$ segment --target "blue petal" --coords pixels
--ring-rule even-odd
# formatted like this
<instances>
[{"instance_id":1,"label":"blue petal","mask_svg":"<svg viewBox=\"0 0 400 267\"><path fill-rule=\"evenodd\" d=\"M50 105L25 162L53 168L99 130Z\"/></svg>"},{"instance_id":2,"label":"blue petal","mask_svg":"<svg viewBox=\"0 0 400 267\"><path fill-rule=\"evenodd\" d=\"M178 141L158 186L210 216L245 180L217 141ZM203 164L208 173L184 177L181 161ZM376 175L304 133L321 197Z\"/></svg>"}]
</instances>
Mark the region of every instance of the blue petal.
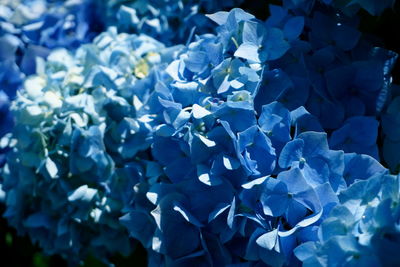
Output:
<instances>
[{"instance_id":1,"label":"blue petal","mask_svg":"<svg viewBox=\"0 0 400 267\"><path fill-rule=\"evenodd\" d=\"M298 16L297 16L289 19L286 23L283 29L285 37L290 41L291 41L297 38L302 33L304 25L304 17Z\"/></svg>"}]
</instances>

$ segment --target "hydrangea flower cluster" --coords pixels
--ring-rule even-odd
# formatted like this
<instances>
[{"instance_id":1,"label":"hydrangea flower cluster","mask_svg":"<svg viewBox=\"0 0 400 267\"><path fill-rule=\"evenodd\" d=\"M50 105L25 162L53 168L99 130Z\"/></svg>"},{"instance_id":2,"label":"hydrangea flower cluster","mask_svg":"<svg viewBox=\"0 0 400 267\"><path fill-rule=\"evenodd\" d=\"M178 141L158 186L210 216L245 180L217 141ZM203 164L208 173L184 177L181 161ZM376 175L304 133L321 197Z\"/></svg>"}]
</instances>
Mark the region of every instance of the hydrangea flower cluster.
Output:
<instances>
[{"instance_id":1,"label":"hydrangea flower cluster","mask_svg":"<svg viewBox=\"0 0 400 267\"><path fill-rule=\"evenodd\" d=\"M54 50L48 57L39 73L26 79L24 85L24 90L20 92L12 107L16 122L13 137L9 142L14 142L4 172L3 188L7 194L5 217L22 233L27 233L49 253L59 253L71 259L80 259L89 251L101 259L116 250L125 254L130 253L130 242L127 234L118 221L122 208L131 200L133 193L132 187L140 180L140 163L135 163L135 155L149 146L149 127L145 116L136 118L135 84L150 71L153 65L161 64L174 51L170 48L163 52L164 46L150 37L121 34L112 29L99 35L92 44L80 47L74 56L64 49Z\"/></svg>"},{"instance_id":2,"label":"hydrangea flower cluster","mask_svg":"<svg viewBox=\"0 0 400 267\"><path fill-rule=\"evenodd\" d=\"M9 101L14 98L17 90L21 87L24 76L36 73L36 57L46 58L52 49L59 47L70 49L76 49L82 44L90 42L96 34L102 31L106 25L118 25L119 31L126 32L146 33L168 44L186 41L192 29L196 29L197 33L211 31L211 24L202 13L210 13L225 8L231 8L237 5L242 1L225 1L219 4L212 1L207 1L184 3L180 1L108 1L86 0L53 1L39 0L29 1L21 0L15 1L5 0L0 5L0 65L1 105L0 138L12 128L11 117L8 111ZM97 15L105 12L107 17L105 20L99 20ZM0 157L4 157L1 151Z\"/></svg>"},{"instance_id":3,"label":"hydrangea flower cluster","mask_svg":"<svg viewBox=\"0 0 400 267\"><path fill-rule=\"evenodd\" d=\"M317 117L326 131L333 132L330 138L330 143L333 149L341 149L347 152L354 152L367 154L379 159L378 150L375 142L378 131L378 123L374 117L382 111L388 99L391 85L390 72L397 58L395 53L374 46L374 44L367 41L357 29L358 22L357 17L349 17L337 10L316 2L305 18L305 27L303 39L292 47L281 60L274 62L274 66L278 67L291 78L292 84L283 92L277 88L275 95L264 96L265 100L277 99L285 103L290 109L302 105L311 113ZM281 21L287 21L288 14L301 12L300 6L288 11L281 7L271 6L271 16L266 22L278 26ZM369 136L362 136L367 132Z\"/></svg>"},{"instance_id":4,"label":"hydrangea flower cluster","mask_svg":"<svg viewBox=\"0 0 400 267\"><path fill-rule=\"evenodd\" d=\"M106 25L115 25L96 37L92 43L79 46L78 50L52 49L46 60L37 59L35 63L36 74L23 79L23 88L11 104L15 125L12 135L0 140L0 152L9 150L5 166L0 172L6 207L5 218L22 234L27 234L50 254L59 253L75 265L90 253L106 262L116 252L130 253L137 240L148 251L148 266L224 266L245 264L249 266L322 266L399 264L393 257L383 255L384 250L398 248L399 198L399 179L378 162L382 153L392 172L398 168L400 160L395 150L399 142L398 125L399 98L391 79L391 71L397 58L396 53L378 47L358 30L357 11L361 8L375 16L395 1L284 0L282 6L270 5L270 16L265 22L239 8L202 16L204 12L236 5L241 2L232 0L222 5L212 1L150 1L83 1L90 7L107 10ZM70 47L89 41L91 36L86 34L77 44L61 34L60 44ZM7 114L10 101L0 90L0 112ZM382 152L377 145L378 131L381 123L385 140ZM48 48L61 46L50 36ZM33 35L40 45L42 30ZM6 115L3 123L11 124L12 116Z\"/></svg>"},{"instance_id":5,"label":"hydrangea flower cluster","mask_svg":"<svg viewBox=\"0 0 400 267\"><path fill-rule=\"evenodd\" d=\"M9 111L10 101L16 96L16 91L20 89L26 75L30 75L36 73L36 57L46 58L52 49L59 47L64 47L68 49L74 49L92 40L96 33L95 24L96 26L95 17L91 10L92 2L83 0L73 1L59 1L31 0L27 1L21 0L7 0L0 3L0 122L0 139L6 133L10 131L12 126L12 119ZM0 168L4 163L4 156L3 152L7 149L3 147L0 150Z\"/></svg>"},{"instance_id":6,"label":"hydrangea flower cluster","mask_svg":"<svg viewBox=\"0 0 400 267\"><path fill-rule=\"evenodd\" d=\"M400 246L399 239L400 235L399 224L400 217L399 202L399 177L377 173L373 173L369 179L357 181L339 195L340 204L335 207L319 228L317 240L305 243L295 249L296 256L303 261L303 266L396 266L400 264L399 258L395 256Z\"/></svg>"},{"instance_id":7,"label":"hydrangea flower cluster","mask_svg":"<svg viewBox=\"0 0 400 267\"><path fill-rule=\"evenodd\" d=\"M1 80L2 89L9 97L13 98L24 74L29 75L35 73L35 57L46 58L51 49L58 47L64 47L68 49L78 48L81 44L89 42L95 35L95 16L91 12L91 1L85 1L54 1L48 2L43 0L25 1L17 0L19 1L2 1L0 8L0 20L1 24L0 37L1 49L0 53L1 71L2 75Z\"/></svg>"},{"instance_id":8,"label":"hydrangea flower cluster","mask_svg":"<svg viewBox=\"0 0 400 267\"><path fill-rule=\"evenodd\" d=\"M260 262L274 266L291 265L297 262L292 252L297 245L316 238L318 226L338 202L337 194L362 175L351 170L356 165L362 164L369 167L365 171L387 173L386 169L368 155L349 154L329 149L327 137L317 119L301 106L290 112L282 103L270 100L265 100L264 96L290 82L289 76L279 69L266 69L290 51L290 46L284 36L292 36L295 43L301 31L289 26L284 30L266 25L239 9L228 12L221 12L208 16L220 25L217 30L218 35L205 35L197 37L165 70L174 81L164 85L162 90L155 90L159 103L150 103L150 113L155 114L154 142L151 151L157 167L151 166L153 170L148 178L150 188L146 195L154 206L149 206L152 210L138 212L137 207L121 219L133 236L149 249L151 266L201 263L204 267L216 262L221 265L238 263L242 260ZM369 121L376 122L371 118L353 117L342 128L332 134L331 147L339 146L346 127L359 127ZM375 143L377 133L372 131L360 144L367 147ZM273 82L262 85L263 79L268 74L281 83ZM182 236L175 235L182 228L186 234Z\"/></svg>"}]
</instances>

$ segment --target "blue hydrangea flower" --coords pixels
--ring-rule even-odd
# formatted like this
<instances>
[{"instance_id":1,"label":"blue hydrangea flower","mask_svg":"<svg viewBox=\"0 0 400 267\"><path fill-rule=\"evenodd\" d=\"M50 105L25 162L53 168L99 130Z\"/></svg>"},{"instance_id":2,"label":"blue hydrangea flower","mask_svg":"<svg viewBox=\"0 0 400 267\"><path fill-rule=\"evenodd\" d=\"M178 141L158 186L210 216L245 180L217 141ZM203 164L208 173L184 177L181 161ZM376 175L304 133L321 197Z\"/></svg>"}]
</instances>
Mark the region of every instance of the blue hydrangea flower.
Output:
<instances>
[{"instance_id":1,"label":"blue hydrangea flower","mask_svg":"<svg viewBox=\"0 0 400 267\"><path fill-rule=\"evenodd\" d=\"M12 108L16 124L12 136L2 142L9 140L14 143L3 171L2 189L6 192L5 200L6 210L4 215L12 226L16 227L19 233L27 234L49 254L57 253L68 258L71 263L77 263L89 253L106 262L109 255L118 252L125 254L131 253L131 242L125 228L118 222L123 210L130 204L141 203L139 185L137 196L132 189L143 179L143 162L136 162L136 156L150 146L150 118L140 114L141 101L137 96L140 85L136 89L131 87L148 76L153 67L169 59L170 50L163 52L164 46L150 37L122 34L117 34L115 29L111 28L97 37L93 43L80 47L74 55L65 49L55 50L49 55L39 75L29 76L24 83L24 90L18 94Z\"/></svg>"},{"instance_id":2,"label":"blue hydrangea flower","mask_svg":"<svg viewBox=\"0 0 400 267\"><path fill-rule=\"evenodd\" d=\"M371 156L377 159L379 159L377 144L378 127L378 123L375 118L369 117L365 117L357 116L348 119L341 128L333 132L329 141L331 147L335 149L340 149L346 152L355 152L361 154L366 154Z\"/></svg>"},{"instance_id":3,"label":"blue hydrangea flower","mask_svg":"<svg viewBox=\"0 0 400 267\"><path fill-rule=\"evenodd\" d=\"M330 150L324 128L339 129L347 118L359 114L346 110L353 105L340 102L336 81L331 79L333 71L352 68L361 73L364 66L372 66L376 62L386 62L386 56L378 55L378 61L366 61L366 54L359 53L353 66L336 61L337 56L355 48L360 38L355 20L340 18L341 27L329 16L315 15L313 23L323 22L334 28L334 34L321 40L310 34L309 45L296 39L303 29L296 29L293 21L302 23L302 18L292 17L287 13L266 25L262 25L250 15L236 9L229 12L221 12L208 16L218 24L217 36L207 35L199 36L180 52L179 58L171 63L166 70L169 77L159 74L158 83L147 103L155 116L154 142L150 149L157 165L156 174L147 175L148 183L153 187L146 196L153 205L147 206L139 212L131 211L120 219L134 237L140 239L150 253L149 264L182 264L218 262L223 265L237 263L242 259L258 264L262 262L274 266L297 263L292 250L299 244L318 240L319 225L325 221L339 201L337 194L358 179L366 179L372 174L386 175L386 170L372 158ZM379 109L377 100L384 89L386 79L383 65L379 63L372 79L376 78L372 84L362 79L363 73L341 83L347 87L357 85L360 92L373 92L373 96L359 97L366 110L360 115L373 114ZM196 190L208 187L210 193L226 183L231 184L229 198L221 194L213 211L208 210L208 221L204 213L189 204ZM276 58L264 56L260 59L259 46L269 29L275 29L279 32L276 45L284 51L276 54ZM188 235L181 237L169 234L176 231L176 227L186 229ZM369 167L359 172L354 171L353 164L361 164ZM338 140L343 128L333 133L329 140ZM177 251L170 251L170 242L184 247ZM136 222L133 218L140 213L144 219ZM362 144L368 147L374 143L363 139ZM355 117L345 122L343 129L351 122L359 118ZM344 148L337 142L329 141L339 148ZM202 193L208 201L214 197ZM216 248L215 253L210 253L209 246ZM309 107L312 115L306 111L302 105ZM288 48L282 38L288 38ZM310 53L310 49L317 49L318 53ZM175 189L184 183L184 189ZM265 60L270 64L261 67ZM304 75L309 67L311 74ZM349 62L355 61L348 55ZM317 118L323 118L321 125ZM337 42L332 49L332 41ZM353 148L345 149L353 153ZM277 158L279 165L273 164ZM149 235L154 232L153 240ZM333 114L337 117L331 120Z\"/></svg>"},{"instance_id":4,"label":"blue hydrangea flower","mask_svg":"<svg viewBox=\"0 0 400 267\"><path fill-rule=\"evenodd\" d=\"M310 184L314 186L328 182L332 185L335 192L346 186L342 176L344 166L343 157L344 157L343 152L330 150L325 133L309 132L303 132L294 139L286 144L280 155L279 164L281 168L294 167L299 167Z\"/></svg>"},{"instance_id":5,"label":"blue hydrangea flower","mask_svg":"<svg viewBox=\"0 0 400 267\"><path fill-rule=\"evenodd\" d=\"M296 257L302 261L304 266L327 266L338 265L387 266L400 264L395 252L398 248L399 229L398 224L399 209L398 205L399 195L399 177L382 174L375 174L366 180L361 180L355 183L339 195L340 204L334 208L328 218L322 223L318 233L318 240L306 243L295 249Z\"/></svg>"},{"instance_id":6,"label":"blue hydrangea flower","mask_svg":"<svg viewBox=\"0 0 400 267\"><path fill-rule=\"evenodd\" d=\"M323 116L331 116L337 109L337 100L333 98L326 86L326 77L316 70L326 62L330 62L326 71L332 70L339 63L333 59L338 51L328 48L311 58L309 53L312 47L297 39L302 29L296 29L293 21L302 22L301 18L292 18L288 12L263 26L250 15L238 9L229 12L220 12L208 16L219 25L215 35L201 35L181 49L176 58L164 69L157 69L158 74L148 96L141 98L143 110L153 115L151 123L153 141L150 150L154 163L146 165L146 181L141 188L150 188L140 205L132 205L121 221L128 229L132 237L139 239L148 251L150 265L201 263L205 265L216 262L222 265L239 263L242 258L254 264L263 263L274 266L299 263L292 251L300 244L317 240L319 227L339 202L337 195L355 181L368 178L372 173L386 174L387 170L370 157L334 151L327 142L338 137L336 132L330 136L323 132L323 127L337 129L342 125L346 115L344 110L331 127L319 122L321 115L313 108L311 114L303 107L314 97L328 100L332 103ZM278 36L287 36L289 47L275 58L258 58L259 49L253 50L270 28L285 27ZM358 172L354 170L354 163L369 167ZM307 77L303 75L309 67L316 73ZM179 236L172 234L182 228L187 235ZM249 54L240 52L243 47L251 47ZM204 196L197 202L202 204L202 209L197 208L199 204L193 200L199 196ZM181 249L173 250L171 243L177 244Z\"/></svg>"},{"instance_id":7,"label":"blue hydrangea flower","mask_svg":"<svg viewBox=\"0 0 400 267\"><path fill-rule=\"evenodd\" d=\"M290 37L290 28L294 37L302 31L302 40L295 39L290 41L291 46L283 56L270 64L269 69L279 69L279 76L265 71L266 76L261 83L259 97L261 104L264 99L278 100L291 110L305 106L309 112L318 118L324 129L339 129L347 118L355 116L375 116L381 111L389 96L390 71L397 56L390 51L375 47L358 30L358 17L342 11L335 1L308 1L284 1L283 7L270 5L271 16L267 20L267 25L281 29ZM279 81L284 90L274 89L275 81ZM296 14L308 14L303 17L294 16L292 10ZM303 31L301 18L305 19ZM296 21L297 29L291 22ZM272 90L267 90L269 84Z\"/></svg>"},{"instance_id":8,"label":"blue hydrangea flower","mask_svg":"<svg viewBox=\"0 0 400 267\"><path fill-rule=\"evenodd\" d=\"M94 2L87 0L69 1L64 3L64 1L47 1L43 0L27 1L20 0L16 1L3 1L0 5L0 81L1 88L0 90L1 100L0 138L6 133L11 131L12 125L11 115L8 110L5 98L6 97L13 101L17 91L22 87L24 76L36 73L36 61L37 57L46 58L52 48L63 47L70 49L75 49L83 43L86 43L92 40L98 30L95 27L98 23L92 9ZM3 151L3 147L0 152L0 157L4 158Z\"/></svg>"},{"instance_id":9,"label":"blue hydrangea flower","mask_svg":"<svg viewBox=\"0 0 400 267\"><path fill-rule=\"evenodd\" d=\"M255 22L250 21L246 21L243 26L242 44L238 48L235 53L235 56L249 60L258 63L263 63L267 60L274 60L280 58L289 49L289 45L284 38L284 33L280 29L274 28L265 28L262 24Z\"/></svg>"},{"instance_id":10,"label":"blue hydrangea flower","mask_svg":"<svg viewBox=\"0 0 400 267\"><path fill-rule=\"evenodd\" d=\"M384 110L385 159L394 170L398 162L391 144L397 142L396 100L385 109L392 93L390 72L397 57L394 53L374 46L359 32L356 12L361 7L373 14L380 12L391 3L377 4L373 1L351 1L344 7L340 1L285 0L282 7L270 5L271 17L264 22L238 8L228 12L218 10L236 5L241 0L218 3L214 1L111 1L53 2L37 1L1 8L0 84L5 88L0 95L0 122L10 126L9 100L26 74L38 73L25 79L22 90L11 105L16 125L14 131L0 140L0 153L11 149L1 174L0 199L4 199L6 208L5 218L22 234L27 234L50 254L59 253L75 265L90 252L105 262L116 252L129 253L135 240L141 242L148 252L148 266L219 265L273 266L320 265L396 265L398 260L383 256L383 252L398 247L398 178L393 176L378 162L377 138L380 112ZM116 25L85 46L96 30L93 13L100 10L106 13L106 20L98 25ZM220 11L206 17L202 13ZM71 50L54 49L63 45ZM0 126L0 137L7 133ZM184 42L186 45L163 46ZM122 32L135 32L140 35L130 35ZM0 154L0 166L5 162Z\"/></svg>"}]
</instances>

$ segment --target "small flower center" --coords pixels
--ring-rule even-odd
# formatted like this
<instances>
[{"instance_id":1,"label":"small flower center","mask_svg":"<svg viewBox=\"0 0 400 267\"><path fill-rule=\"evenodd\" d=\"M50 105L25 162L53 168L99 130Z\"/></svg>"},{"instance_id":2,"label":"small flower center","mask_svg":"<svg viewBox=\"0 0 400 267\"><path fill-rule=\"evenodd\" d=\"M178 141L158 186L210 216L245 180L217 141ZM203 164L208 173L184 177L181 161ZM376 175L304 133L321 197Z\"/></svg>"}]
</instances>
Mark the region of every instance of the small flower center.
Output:
<instances>
[{"instance_id":1,"label":"small flower center","mask_svg":"<svg viewBox=\"0 0 400 267\"><path fill-rule=\"evenodd\" d=\"M301 157L299 161L299 167L302 168L303 168L305 163L306 163L306 159L303 157Z\"/></svg>"}]
</instances>

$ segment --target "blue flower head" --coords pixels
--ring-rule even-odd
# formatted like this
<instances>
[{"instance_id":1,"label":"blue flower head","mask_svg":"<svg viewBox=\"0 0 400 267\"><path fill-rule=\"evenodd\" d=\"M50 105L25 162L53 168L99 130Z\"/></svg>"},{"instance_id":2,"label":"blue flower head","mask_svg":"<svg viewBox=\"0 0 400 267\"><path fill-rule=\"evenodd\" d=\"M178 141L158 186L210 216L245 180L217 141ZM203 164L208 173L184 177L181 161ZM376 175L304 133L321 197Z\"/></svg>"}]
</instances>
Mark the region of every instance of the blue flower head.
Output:
<instances>
[{"instance_id":1,"label":"blue flower head","mask_svg":"<svg viewBox=\"0 0 400 267\"><path fill-rule=\"evenodd\" d=\"M386 108L392 93L390 71L397 56L393 53L370 45L358 30L358 18L350 16L362 8L373 14L379 13L393 1L377 4L373 1L331 1L285 0L282 7L270 5L271 17L264 22L238 8L226 12L220 9L232 7L243 1L166 1L162 0L47 2L38 0L0 9L0 139L0 159L1 173L0 198L6 205L5 218L22 234L27 234L50 254L59 253L75 265L90 253L107 263L110 256L117 252L130 253L133 239L142 243L149 255L148 266L234 266L246 261L245 266L295 266L303 262L304 266L367 265L397 265L398 259L384 256L384 252L398 250L399 178L392 176L377 160L378 120L374 117L383 111L384 157L392 169L396 169L399 161L395 154L398 141L397 117L398 103L396 99ZM107 18L98 25L94 15L101 9ZM10 105L16 122L12 134L7 134L11 126ZM114 25L90 42L103 25ZM15 90L22 85L23 90L15 94ZM9 150L6 163L3 153ZM202 12L217 12L206 16Z\"/></svg>"},{"instance_id":2,"label":"blue flower head","mask_svg":"<svg viewBox=\"0 0 400 267\"><path fill-rule=\"evenodd\" d=\"M235 216L245 216L257 223L249 240L246 255L247 260L260 260L268 264L279 265L285 262L288 264L292 261L292 251L298 242L305 242L316 238L316 229L322 218L326 217L331 209L337 204L338 200L329 183L321 184L314 188L309 184L302 174L300 169L296 167L288 171L281 172L276 179L271 177L263 177L243 185L244 189L241 194L242 204L242 213ZM281 263L274 262L276 260Z\"/></svg>"},{"instance_id":3,"label":"blue flower head","mask_svg":"<svg viewBox=\"0 0 400 267\"><path fill-rule=\"evenodd\" d=\"M143 168L144 162L136 162L137 155L150 146L151 117L141 115L143 103L147 98L150 92L136 93L132 87L135 83L153 76L149 74L153 67L162 63L163 58L168 59L167 52L162 52L164 46L150 37L122 34L117 34L113 28L97 37L93 43L80 47L76 53L71 53L64 49L54 50L47 59L39 75L30 76L25 81L23 91L18 94L12 108L15 119L15 128L10 139L15 144L9 154L7 163L3 171L3 181L2 188L6 194L5 201L7 208L5 215L9 222L22 234L27 234L50 254L57 253L69 258L71 263L76 263L91 253L106 262L109 255L118 252L129 254L131 249L128 233L119 221L123 209L130 205L143 205L143 186L138 185L144 175ZM136 193L131 188L137 188Z\"/></svg>"},{"instance_id":4,"label":"blue flower head","mask_svg":"<svg viewBox=\"0 0 400 267\"><path fill-rule=\"evenodd\" d=\"M46 58L49 54L51 48L64 47L70 49L75 49L83 43L86 43L92 40L97 30L94 25L98 25L98 21L94 21L96 17L92 12L93 1L89 0L85 0L71 1L65 4L60 1L46 1L42 0L28 1L16 1L7 1L0 4L1 13L0 18L0 78L1 94L5 93L11 101L14 99L17 91L21 89L25 75L36 74L37 58ZM10 113L6 110L3 102L2 106L0 128L0 138L5 133L11 131L12 126ZM3 150L0 155L4 159Z\"/></svg>"},{"instance_id":5,"label":"blue flower head","mask_svg":"<svg viewBox=\"0 0 400 267\"><path fill-rule=\"evenodd\" d=\"M316 186L325 182L329 182L336 191L344 187L345 185L342 175L344 166L343 157L344 157L343 152L330 150L325 133L311 132L306 132L299 135L294 139L286 144L281 153L279 159L279 165L283 168L298 166L303 173L305 177L311 185Z\"/></svg>"},{"instance_id":6,"label":"blue flower head","mask_svg":"<svg viewBox=\"0 0 400 267\"><path fill-rule=\"evenodd\" d=\"M290 47L286 40L284 40L284 33L280 29L271 27L266 29L261 23L250 21L246 21L243 26L243 30L242 43L235 52L235 56L247 59L247 60L258 63L263 63L268 60L274 60L280 58Z\"/></svg>"},{"instance_id":7,"label":"blue flower head","mask_svg":"<svg viewBox=\"0 0 400 267\"><path fill-rule=\"evenodd\" d=\"M317 263L319 266L342 265L352 265L375 266L397 265L399 261L395 254L387 253L389 251L395 251L398 247L398 239L399 235L398 224L398 218L399 178L397 177L378 173L373 175L369 179L356 182L347 189L341 192L339 196L340 204L334 208L328 218L322 223L318 233L319 237L317 241L309 242L302 245L295 249L296 256L302 261L305 266L313 266Z\"/></svg>"}]
</instances>

